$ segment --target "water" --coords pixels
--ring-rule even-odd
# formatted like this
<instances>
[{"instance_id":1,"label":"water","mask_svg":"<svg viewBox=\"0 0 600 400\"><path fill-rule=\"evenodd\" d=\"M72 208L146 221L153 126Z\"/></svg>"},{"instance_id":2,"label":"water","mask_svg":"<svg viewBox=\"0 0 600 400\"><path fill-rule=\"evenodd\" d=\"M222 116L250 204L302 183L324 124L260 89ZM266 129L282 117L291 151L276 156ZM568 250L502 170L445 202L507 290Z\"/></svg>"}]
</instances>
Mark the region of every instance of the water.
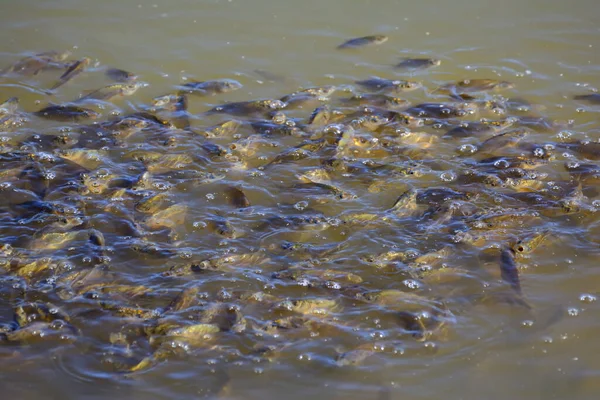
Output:
<instances>
[{"instance_id":1,"label":"water","mask_svg":"<svg viewBox=\"0 0 600 400\"><path fill-rule=\"evenodd\" d=\"M422 188L460 185L449 182L458 170L456 143L435 142L430 150L444 161L439 169L424 169L423 177L378 177L386 183L381 191L357 177L343 178L343 189L359 197L341 202L321 190L289 190L299 174L318 167L318 160L277 166L262 172L256 168L301 139L277 137L258 141L257 154L249 158L246 168L219 171L231 165L224 160L192 164L190 170L220 172L226 177L217 183L175 186L171 200L189 207L184 223L176 227L177 237L159 234L150 239L177 254L167 258L143 257L130 250L132 242L123 231L119 212L108 213L102 196L92 197L86 216L106 237L111 275L99 281L148 286L151 293L131 298L116 296L117 301L150 310L164 308L184 288L199 284L202 302L191 312L181 313L179 322L196 318L210 304L221 302L239 306L251 325L292 314L238 300L239 293L263 291L279 298L332 297L345 307L336 312L337 328L318 328L319 336L302 329L273 338L252 333L223 333L219 338L220 349L202 346L131 375L120 372L110 360L129 359L139 361L152 353L152 345L141 338L131 345L131 358L122 346L109 344L109 334L121 331L133 337L146 323L99 309L97 299L82 294L63 301L56 291L69 285L52 283L72 271L90 271L95 249L81 236L68 247L43 253L62 263L39 279L16 278L7 272L2 278L1 322L11 322L14 308L24 301L53 302L65 310L80 333L76 341L68 342L70 335L34 344L8 344L0 348L1 389L4 397L129 398L191 398L216 396L226 399L283 398L413 399L462 398L594 399L598 397L598 289L598 215L545 218L542 226L525 226L522 233L551 228L558 238L519 263L522 289L534 311L495 302L471 305L452 300L457 292L478 293L504 287L494 266L487 274L478 272L475 254L467 251L447 260L450 267L461 267L472 273L458 288L444 284L407 288L401 262L379 271L359 258L364 255L411 248L420 253L439 249L449 236L425 230L409 220L399 225L375 224L374 228L278 229L254 232L249 228L278 212L287 215L318 211L331 218L355 211L377 213L389 208L410 183ZM316 1L294 2L257 1L176 1L145 3L130 1L22 1L0 4L4 41L0 61L7 66L24 55L47 50L72 50L75 58L89 56L96 63L92 71L71 81L57 92L52 102L71 101L84 91L104 86L103 68L116 67L135 72L148 85L133 96L116 100L103 113L126 114L185 80L236 79L245 86L241 90L213 97L190 97L191 126L208 126L228 118L201 116L202 112L226 101L281 97L302 87L334 85L350 90L353 81L373 76L421 81L430 90L445 82L468 78L497 78L517 84L506 96L518 96L545 107L539 114L560 121L573 121L569 128L535 132L526 140L540 144L569 140L599 140L598 107L571 99L598 87L600 33L595 2L490 1L470 2ZM280 248L283 241L306 242L316 246L346 244L314 269L330 268L359 274L368 290L401 289L429 296L442 295L449 299L448 331L422 343L400 330L392 317L379 307L357 303L334 289L310 288L270 277L273 272L308 258L303 252L287 253ZM221 272L165 279L159 275L175 265L228 252L245 254L263 247L265 256ZM19 96L22 110L35 111L49 100L40 89L48 88L59 74L50 72L34 77L2 79L2 97ZM35 119L23 131L2 134L7 149L35 132L56 134L68 124ZM15 224L13 214L2 211L2 240L17 243L40 228L33 222ZM133 179L142 172L141 165L125 158L127 149L110 149L107 169ZM392 68L405 55L441 58L441 67L407 74ZM391 38L384 45L349 51L334 50L346 38L381 33ZM336 355L372 342L378 351L358 366L337 366ZM230 184L242 186L253 205L248 212L236 211L226 203L223 190ZM222 213L243 234L231 240L215 234L208 225ZM559 150L555 161L538 169L548 175L544 183L569 179L563 165L567 159ZM286 344L273 358L253 354L255 344ZM204 154L193 141L175 133L180 140L173 150ZM402 95L414 105L428 98L424 90ZM254 71L261 69L284 79L272 83ZM305 118L314 107L292 111L289 116ZM138 134L131 143L150 141L152 149L165 148ZM232 138L218 138L214 142L227 147ZM589 189L589 204L598 195ZM336 98L350 95L338 90ZM131 209L131 199L122 204Z\"/></svg>"}]
</instances>

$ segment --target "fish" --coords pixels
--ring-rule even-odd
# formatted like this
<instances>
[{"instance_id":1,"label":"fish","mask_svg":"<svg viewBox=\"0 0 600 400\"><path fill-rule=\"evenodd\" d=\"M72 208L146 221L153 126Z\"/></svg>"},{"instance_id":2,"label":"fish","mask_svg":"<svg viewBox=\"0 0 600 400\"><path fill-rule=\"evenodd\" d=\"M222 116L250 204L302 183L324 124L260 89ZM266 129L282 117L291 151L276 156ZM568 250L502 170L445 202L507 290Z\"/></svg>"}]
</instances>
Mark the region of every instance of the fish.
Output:
<instances>
[{"instance_id":1,"label":"fish","mask_svg":"<svg viewBox=\"0 0 600 400\"><path fill-rule=\"evenodd\" d=\"M118 83L107 86L93 91L79 98L74 102L82 102L88 100L98 100L107 101L117 96L130 96L134 94L137 90L146 85L142 83L137 82L133 83Z\"/></svg>"},{"instance_id":2,"label":"fish","mask_svg":"<svg viewBox=\"0 0 600 400\"><path fill-rule=\"evenodd\" d=\"M195 95L208 96L213 96L217 94L227 93L241 89L243 86L240 82L230 79L217 79L219 80L199 81L193 81L181 85L182 92Z\"/></svg>"},{"instance_id":3,"label":"fish","mask_svg":"<svg viewBox=\"0 0 600 400\"><path fill-rule=\"evenodd\" d=\"M93 110L73 105L50 105L42 109L31 114L42 118L66 122L76 122L87 119L98 119L101 114Z\"/></svg>"},{"instance_id":4,"label":"fish","mask_svg":"<svg viewBox=\"0 0 600 400\"><path fill-rule=\"evenodd\" d=\"M116 68L110 68L105 71L105 75L110 79L116 82L122 83L126 83L134 81L138 78L134 73L124 70Z\"/></svg>"},{"instance_id":5,"label":"fish","mask_svg":"<svg viewBox=\"0 0 600 400\"><path fill-rule=\"evenodd\" d=\"M59 77L58 81L50 88L50 92L54 91L68 82L83 72L92 62L91 58L85 57L71 64L65 73Z\"/></svg>"},{"instance_id":6,"label":"fish","mask_svg":"<svg viewBox=\"0 0 600 400\"><path fill-rule=\"evenodd\" d=\"M515 261L515 255L514 251L510 248L505 248L501 250L500 259L500 266L501 278L507 283L511 286L511 287L517 294L522 295L522 291L520 281L518 268Z\"/></svg>"},{"instance_id":7,"label":"fish","mask_svg":"<svg viewBox=\"0 0 600 400\"><path fill-rule=\"evenodd\" d=\"M67 59L71 54L71 52L67 51L61 53L54 51L48 51L50 52L45 52L26 57L22 59L10 66L0 71L0 75L16 74L26 76L37 75L39 72L50 69L61 69L66 67L63 61Z\"/></svg>"},{"instance_id":8,"label":"fish","mask_svg":"<svg viewBox=\"0 0 600 400\"><path fill-rule=\"evenodd\" d=\"M363 47L367 46L371 46L380 45L388 41L389 37L385 35L371 35L367 36L350 39L336 47L339 49L346 49Z\"/></svg>"},{"instance_id":9,"label":"fish","mask_svg":"<svg viewBox=\"0 0 600 400\"><path fill-rule=\"evenodd\" d=\"M394 67L400 69L412 70L425 69L441 65L441 60L437 59L427 58L405 58Z\"/></svg>"},{"instance_id":10,"label":"fish","mask_svg":"<svg viewBox=\"0 0 600 400\"><path fill-rule=\"evenodd\" d=\"M236 187L230 187L225 189L224 193L228 198L230 203L237 208L246 208L250 206L250 202L243 191Z\"/></svg>"}]
</instances>

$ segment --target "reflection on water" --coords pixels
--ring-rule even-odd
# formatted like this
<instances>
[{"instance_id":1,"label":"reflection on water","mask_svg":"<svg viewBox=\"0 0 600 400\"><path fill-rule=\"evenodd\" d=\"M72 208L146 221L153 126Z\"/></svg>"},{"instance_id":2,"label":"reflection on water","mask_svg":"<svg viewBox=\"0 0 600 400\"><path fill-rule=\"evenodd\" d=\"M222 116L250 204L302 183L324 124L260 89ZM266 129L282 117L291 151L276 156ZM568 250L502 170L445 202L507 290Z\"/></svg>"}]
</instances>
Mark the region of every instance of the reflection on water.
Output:
<instances>
[{"instance_id":1,"label":"reflection on water","mask_svg":"<svg viewBox=\"0 0 600 400\"><path fill-rule=\"evenodd\" d=\"M595 310L598 291L597 148L579 143L598 140L598 104L572 98L598 89L600 43L594 2L432 2L356 1L352 2L179 1L161 2L24 1L0 5L5 40L0 59L3 68L24 57L50 50L73 52L67 60L91 59L88 68L48 95L66 67L26 76L11 75L1 78L2 101L17 95L22 128L3 123L0 216L3 274L0 278L0 329L4 334L0 354L4 395L27 399L44 395L82 398L261 398L279 395L288 398L396 399L476 398L591 399L599 392ZM128 121L127 129L101 123L147 110L155 97L174 92L177 84L228 78L242 87L212 96L196 92L187 96L187 112L158 113L179 127L171 130L142 116ZM141 83L131 95L103 91L76 105L102 113L96 123L49 120L27 114L115 83L105 73L111 67L133 72ZM365 104L403 112L422 102L470 103L478 112L406 126L360 111ZM297 90L316 86L337 88L328 100L292 96L282 116L236 109L237 115L205 112L224 103L280 98ZM424 87L351 100L352 95L382 91L354 83L372 77L420 82ZM492 79L515 83L515 87L484 93L460 89L431 93L442 84L466 79ZM328 124L352 123L354 129L305 126L313 110L324 103L351 116L325 118ZM335 48L348 39L376 34L390 38L379 45L342 50ZM440 65L419 69L394 68L406 57L440 59ZM479 117L507 124L473 131ZM76 144L93 152L66 153ZM509 131L508 140L484 141ZM448 94L468 96L452 101Z\"/></svg>"}]
</instances>

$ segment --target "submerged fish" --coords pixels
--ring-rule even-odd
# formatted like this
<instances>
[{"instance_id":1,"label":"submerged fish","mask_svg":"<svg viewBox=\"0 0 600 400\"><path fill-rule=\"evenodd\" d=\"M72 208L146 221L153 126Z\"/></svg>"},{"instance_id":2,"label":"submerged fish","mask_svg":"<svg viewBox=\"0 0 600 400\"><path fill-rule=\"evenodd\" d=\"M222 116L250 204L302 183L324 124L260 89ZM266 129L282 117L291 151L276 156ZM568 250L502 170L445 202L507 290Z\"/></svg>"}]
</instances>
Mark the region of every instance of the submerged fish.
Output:
<instances>
[{"instance_id":1,"label":"submerged fish","mask_svg":"<svg viewBox=\"0 0 600 400\"><path fill-rule=\"evenodd\" d=\"M588 102L595 105L600 104L600 94L596 93L592 94L584 95L580 95L574 96L575 101L576 100L580 100Z\"/></svg>"},{"instance_id":2,"label":"submerged fish","mask_svg":"<svg viewBox=\"0 0 600 400\"><path fill-rule=\"evenodd\" d=\"M348 40L337 47L339 49L345 49L362 47L367 46L379 45L384 43L388 41L389 37L385 35L369 35L371 36L366 36L352 39Z\"/></svg>"},{"instance_id":3,"label":"submerged fish","mask_svg":"<svg viewBox=\"0 0 600 400\"><path fill-rule=\"evenodd\" d=\"M64 74L60 76L58 80L50 89L50 92L62 86L83 72L91 63L91 58L85 57L73 63L67 70Z\"/></svg>"},{"instance_id":4,"label":"submerged fish","mask_svg":"<svg viewBox=\"0 0 600 400\"><path fill-rule=\"evenodd\" d=\"M181 85L183 92L195 95L210 96L229 92L241 89L243 85L237 81L230 79L218 79L220 80L198 81L193 81Z\"/></svg>"},{"instance_id":5,"label":"submerged fish","mask_svg":"<svg viewBox=\"0 0 600 400\"><path fill-rule=\"evenodd\" d=\"M71 122L75 122L86 119L96 119L101 115L94 110L72 105L51 105L31 114L44 118L58 121Z\"/></svg>"},{"instance_id":6,"label":"submerged fish","mask_svg":"<svg viewBox=\"0 0 600 400\"><path fill-rule=\"evenodd\" d=\"M72 54L68 51L61 53L50 51L23 58L12 65L0 71L0 75L4 75L12 73L20 75L36 75L40 72L49 69L60 69L65 67L64 61Z\"/></svg>"},{"instance_id":7,"label":"submerged fish","mask_svg":"<svg viewBox=\"0 0 600 400\"><path fill-rule=\"evenodd\" d=\"M117 96L130 96L134 94L139 88L146 85L142 83L137 82L133 83L119 83L111 85L105 87L91 92L81 97L76 101L79 102L93 99L94 100L98 100L107 101Z\"/></svg>"},{"instance_id":8,"label":"submerged fish","mask_svg":"<svg viewBox=\"0 0 600 400\"><path fill-rule=\"evenodd\" d=\"M413 70L430 68L432 67L441 65L441 60L437 59L427 58L406 58L399 63L394 67L401 69Z\"/></svg>"},{"instance_id":9,"label":"submerged fish","mask_svg":"<svg viewBox=\"0 0 600 400\"><path fill-rule=\"evenodd\" d=\"M114 68L110 68L105 71L105 75L112 80L116 82L125 83L133 81L137 79L137 75L133 73L120 69Z\"/></svg>"}]
</instances>

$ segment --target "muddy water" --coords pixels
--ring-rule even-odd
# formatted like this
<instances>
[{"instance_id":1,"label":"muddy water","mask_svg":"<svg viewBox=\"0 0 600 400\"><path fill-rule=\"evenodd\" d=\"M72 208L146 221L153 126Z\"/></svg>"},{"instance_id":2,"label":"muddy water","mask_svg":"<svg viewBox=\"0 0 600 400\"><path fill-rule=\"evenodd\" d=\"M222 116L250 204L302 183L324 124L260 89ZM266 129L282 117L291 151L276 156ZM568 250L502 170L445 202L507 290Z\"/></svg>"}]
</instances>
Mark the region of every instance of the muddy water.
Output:
<instances>
[{"instance_id":1,"label":"muddy water","mask_svg":"<svg viewBox=\"0 0 600 400\"><path fill-rule=\"evenodd\" d=\"M600 276L597 269L599 233L597 212L551 215L508 229L508 236L520 238L547 229L553 238L518 262L523 296L532 309L500 301L470 301L475 296L508 289L495 264L480 266L479 247L455 247L450 225L421 218L429 208L426 200L414 215L396 220L340 226L341 217L355 211L380 215L408 188L448 187L479 192L478 211L509 206L477 186L463 187L455 178L466 161L479 159L456 149L473 141L432 141L427 154L407 159L381 156L386 152L359 152L358 161L394 162L419 170L419 175L335 174L343 189L354 196L342 200L318 188L297 188L298 175L319 167L319 157L261 169L274 156L304 141L299 137L254 137L238 164L204 154L199 141L180 131L169 133L178 140L172 149L163 145L160 137L131 136L124 147L108 148L103 167L123 178L136 180L144 167L127 156L128 151L145 143L144 149L200 155L185 169L221 177L215 182L189 181L174 173L163 177L148 192L169 191L173 203L189 207L185 219L145 239L172 253L162 258L131 251L134 241L125 221L143 222L147 216L131 211L139 195L128 191L121 205L100 195L78 198L62 188L44 199L84 209L88 225L104 234L106 259L94 267L96 248L80 236L67 246L41 252L54 263L40 275L27 276L5 267L1 281L1 322L11 330L14 310L28 302L49 302L63 309L76 329L45 340L8 341L0 347L0 385L4 398L111 398L146 399L215 397L225 399L304 398L387 399L507 399L595 399L599 393L598 291ZM373 76L420 81L427 88L400 95L412 103L450 100L427 94L441 83L468 78L496 78L516 84L504 95L524 98L537 106L535 114L561 122L556 127L531 131L526 141L540 147L561 142L600 138L599 107L573 100L573 95L586 94L600 86L598 7L594 1L462 2L327 1L279 2L268 0L244 1L20 1L0 4L3 39L0 61L5 66L28 54L49 50L72 50L73 58L92 57L94 67L59 90L51 100L44 92L60 73L46 72L34 77L1 78L2 99L18 95L22 110L35 111L50 101L58 103L73 100L83 92L107 84L102 70L112 66L135 72L147 85L132 96L95 106L106 118L129 114L186 80L235 79L244 85L241 90L212 97L189 97L191 128L198 130L229 118L201 113L223 102L279 97L303 87L334 85L339 88L333 99L351 96L354 81ZM209 345L191 346L140 371L128 371L157 348L138 330L154 319L127 318L98 306L103 300L160 313L184 288L199 287L196 307L173 318L182 325L194 322L214 303L238 308L248 324L241 333L221 332ZM408 291L445 304L445 328L422 342L400 327L393 314L395 307L357 301L355 294L385 289ZM277 305L244 300L243 293L262 292L283 299L333 298L339 305L329 317L312 317L319 329L287 329L273 335L259 330L271 320L296 315ZM379 269L363 259L392 250L425 254L450 245L455 251L443 257L444 265L463 270L467 278L449 283L426 283L406 273L409 262L392 262ZM44 223L9 209L15 204L2 200L1 241L24 253L32 247L27 239ZM98 298L91 287L72 285L68 274L101 270L101 284L144 285L150 293ZM273 273L298 264L310 270L332 269L361 276L361 285L346 283L341 275L330 279L347 291L314 278L313 288L301 280L275 279ZM33 118L24 128L2 133L3 153L13 151L32 133L60 134L78 125ZM170 268L228 254L259 254L249 261L232 262L228 269L176 277L163 276ZM572 152L555 149L555 159L538 170L546 175L539 190L570 179L564 167L566 161L598 162ZM254 229L272 216L318 215L327 219L307 228L288 225ZM390 40L379 46L347 51L334 49L345 39L370 34L386 34ZM403 57L434 57L442 60L440 67L408 73L392 68ZM232 185L243 188L253 206L239 211L227 203L225 189ZM339 366L338 355L357 348L375 350L359 365ZM238 232L232 239L211 231L211 221L226 218ZM596 178L585 183L587 209L597 208ZM217 138L213 142L225 147L254 135L251 129L241 130L239 138ZM130 346L109 343L110 333L126 332ZM288 117L306 119L315 105L289 111ZM310 244L314 251L289 251L288 242ZM18 181L2 176L14 186L31 188L25 175ZM539 212L545 206L518 203L519 207ZM273 345L274 355L260 350ZM366 138L378 136L369 132L358 132ZM493 240L484 248L504 244Z\"/></svg>"}]
</instances>

